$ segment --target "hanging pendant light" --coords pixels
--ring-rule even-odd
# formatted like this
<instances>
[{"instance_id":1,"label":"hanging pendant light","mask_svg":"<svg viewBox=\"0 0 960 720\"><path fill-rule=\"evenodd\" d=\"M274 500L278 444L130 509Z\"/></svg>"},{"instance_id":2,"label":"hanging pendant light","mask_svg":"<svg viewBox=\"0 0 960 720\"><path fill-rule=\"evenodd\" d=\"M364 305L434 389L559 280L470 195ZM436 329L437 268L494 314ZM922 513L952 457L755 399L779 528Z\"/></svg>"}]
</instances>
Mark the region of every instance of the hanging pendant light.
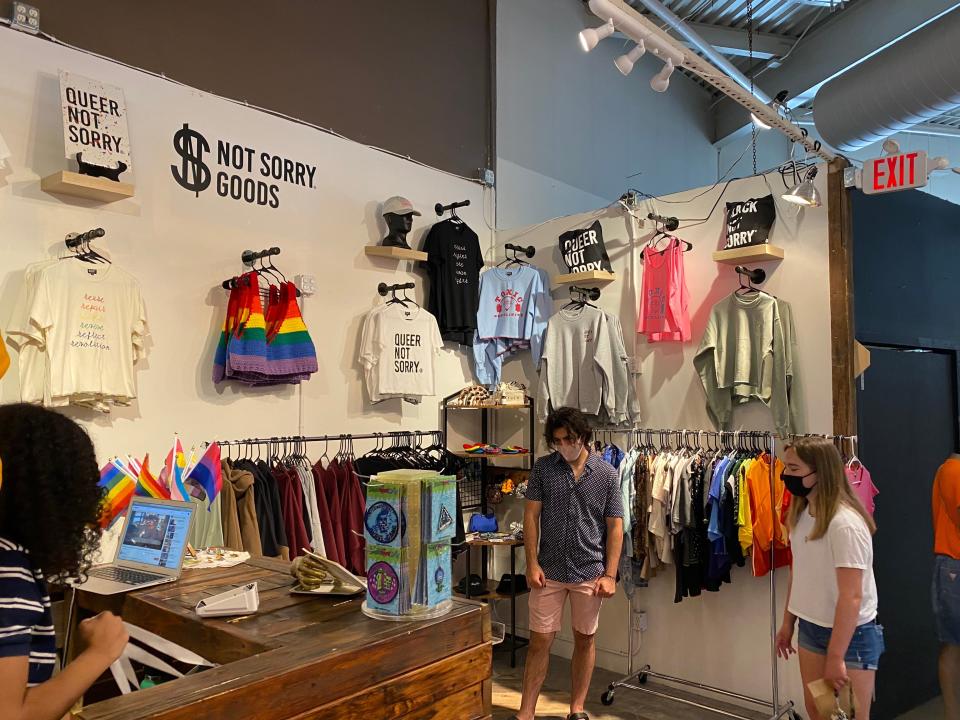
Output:
<instances>
[{"instance_id":1,"label":"hanging pendant light","mask_svg":"<svg viewBox=\"0 0 960 720\"><path fill-rule=\"evenodd\" d=\"M813 167L809 171L804 179L788 191L781 196L783 200L800 206L809 207L820 207L822 203L819 192L815 186L813 181L817 174L817 168Z\"/></svg>"}]
</instances>

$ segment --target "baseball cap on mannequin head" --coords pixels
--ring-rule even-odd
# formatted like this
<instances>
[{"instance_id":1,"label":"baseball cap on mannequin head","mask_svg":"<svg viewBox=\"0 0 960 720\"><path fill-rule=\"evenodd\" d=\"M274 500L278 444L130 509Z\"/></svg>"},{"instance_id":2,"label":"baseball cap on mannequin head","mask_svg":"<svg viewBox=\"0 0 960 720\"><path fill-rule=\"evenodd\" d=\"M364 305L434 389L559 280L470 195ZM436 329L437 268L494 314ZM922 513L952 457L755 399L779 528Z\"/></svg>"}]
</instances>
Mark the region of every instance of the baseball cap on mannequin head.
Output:
<instances>
[{"instance_id":1,"label":"baseball cap on mannequin head","mask_svg":"<svg viewBox=\"0 0 960 720\"><path fill-rule=\"evenodd\" d=\"M406 198L399 196L393 196L384 202L382 212L383 217L389 214L404 215L412 215L421 216L421 213L415 209L412 203Z\"/></svg>"}]
</instances>

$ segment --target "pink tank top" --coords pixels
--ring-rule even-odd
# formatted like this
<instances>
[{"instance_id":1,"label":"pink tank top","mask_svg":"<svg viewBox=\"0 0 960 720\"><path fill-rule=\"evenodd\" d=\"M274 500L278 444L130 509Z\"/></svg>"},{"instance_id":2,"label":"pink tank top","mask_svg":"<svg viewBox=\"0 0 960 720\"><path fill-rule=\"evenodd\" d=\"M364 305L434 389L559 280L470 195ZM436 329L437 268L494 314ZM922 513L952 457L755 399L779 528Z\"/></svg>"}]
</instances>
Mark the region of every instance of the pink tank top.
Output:
<instances>
[{"instance_id":1,"label":"pink tank top","mask_svg":"<svg viewBox=\"0 0 960 720\"><path fill-rule=\"evenodd\" d=\"M689 295L685 279L683 244L679 239L672 239L665 250L658 252L648 247L644 253L643 277L639 317L637 323L637 332L645 334L649 342L674 341L686 342L692 338L688 307Z\"/></svg>"}]
</instances>

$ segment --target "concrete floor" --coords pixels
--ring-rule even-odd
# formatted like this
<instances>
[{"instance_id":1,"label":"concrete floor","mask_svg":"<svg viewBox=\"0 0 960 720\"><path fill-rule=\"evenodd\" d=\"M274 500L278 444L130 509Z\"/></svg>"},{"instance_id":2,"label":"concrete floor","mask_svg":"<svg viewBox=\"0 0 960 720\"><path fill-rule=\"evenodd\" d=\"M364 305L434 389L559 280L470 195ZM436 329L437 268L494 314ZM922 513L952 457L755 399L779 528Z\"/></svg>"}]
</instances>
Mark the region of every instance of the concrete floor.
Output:
<instances>
[{"instance_id":1,"label":"concrete floor","mask_svg":"<svg viewBox=\"0 0 960 720\"><path fill-rule=\"evenodd\" d=\"M723 717L697 708L621 687L616 693L614 702L609 708L602 705L600 698L612 681L619 680L620 676L598 667L593 676L586 709L592 720L704 720ZM509 665L509 654L497 650L494 655L493 720L506 720L519 709L522 688L523 654L518 657L518 667L512 670ZM544 720L565 720L569 709L570 661L553 655L550 668L538 705L537 718ZM942 697L900 716L897 720L943 720ZM767 717L760 713L753 713L740 707L711 702L707 704L759 720ZM696 700L700 699L695 695L676 691L650 681L647 686L653 689L664 689L673 694ZM798 711L804 715L802 706Z\"/></svg>"},{"instance_id":2,"label":"concrete floor","mask_svg":"<svg viewBox=\"0 0 960 720\"><path fill-rule=\"evenodd\" d=\"M944 709L942 697L937 697L928 703L900 716L897 720L942 720L944 717Z\"/></svg>"},{"instance_id":3,"label":"concrete floor","mask_svg":"<svg viewBox=\"0 0 960 720\"><path fill-rule=\"evenodd\" d=\"M586 709L592 720L702 720L722 717L694 707L623 688L617 691L613 705L605 708L600 701L600 697L612 681L621 679L618 675L599 668L594 673ZM499 651L494 653L493 720L506 720L519 708L522 683L522 654L518 659L518 668L510 669L508 654ZM537 717L546 720L564 720L569 712L570 661L554 656L551 660L550 668L537 708ZM720 704L716 706L759 720L765 716L728 705ZM675 692L670 688L670 693L696 699L693 695ZM648 686L657 690L658 685L651 681Z\"/></svg>"}]
</instances>

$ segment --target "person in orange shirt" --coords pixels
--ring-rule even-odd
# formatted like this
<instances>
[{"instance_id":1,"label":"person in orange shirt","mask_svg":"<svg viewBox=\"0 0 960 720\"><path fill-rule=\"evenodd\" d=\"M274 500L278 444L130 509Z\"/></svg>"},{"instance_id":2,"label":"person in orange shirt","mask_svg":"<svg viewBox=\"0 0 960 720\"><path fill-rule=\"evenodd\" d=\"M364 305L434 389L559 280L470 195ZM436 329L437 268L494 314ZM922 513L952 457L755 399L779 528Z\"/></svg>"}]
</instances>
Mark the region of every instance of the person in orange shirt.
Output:
<instances>
[{"instance_id":1,"label":"person in orange shirt","mask_svg":"<svg viewBox=\"0 0 960 720\"><path fill-rule=\"evenodd\" d=\"M939 639L941 643L939 662L939 678L944 701L946 720L960 720L960 454L952 454L937 471L933 487L932 508L935 539L934 543L935 561L932 594Z\"/></svg>"}]
</instances>

